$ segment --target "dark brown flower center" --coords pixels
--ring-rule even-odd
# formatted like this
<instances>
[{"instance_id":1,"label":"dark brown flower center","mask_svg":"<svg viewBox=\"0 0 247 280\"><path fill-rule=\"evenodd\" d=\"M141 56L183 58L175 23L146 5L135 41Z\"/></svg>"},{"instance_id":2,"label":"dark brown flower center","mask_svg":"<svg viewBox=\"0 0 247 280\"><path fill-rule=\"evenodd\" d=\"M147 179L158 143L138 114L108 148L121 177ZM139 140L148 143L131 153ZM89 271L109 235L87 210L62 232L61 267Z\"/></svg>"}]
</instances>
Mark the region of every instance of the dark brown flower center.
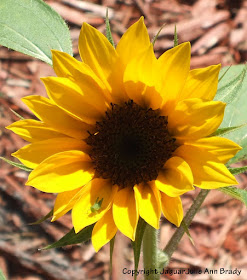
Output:
<instances>
[{"instance_id":1,"label":"dark brown flower center","mask_svg":"<svg viewBox=\"0 0 247 280\"><path fill-rule=\"evenodd\" d=\"M112 104L112 108L106 112L104 119L96 124L96 133L90 135L86 140L87 144L91 146L90 156L94 165L96 171L95 176L107 179L111 179L112 183L124 187L133 186L140 183L155 180L167 160L171 157L172 153L177 147L175 144L175 139L169 135L167 127L167 117L159 115L159 110L147 109L140 106L131 100L122 105Z\"/></svg>"}]
</instances>

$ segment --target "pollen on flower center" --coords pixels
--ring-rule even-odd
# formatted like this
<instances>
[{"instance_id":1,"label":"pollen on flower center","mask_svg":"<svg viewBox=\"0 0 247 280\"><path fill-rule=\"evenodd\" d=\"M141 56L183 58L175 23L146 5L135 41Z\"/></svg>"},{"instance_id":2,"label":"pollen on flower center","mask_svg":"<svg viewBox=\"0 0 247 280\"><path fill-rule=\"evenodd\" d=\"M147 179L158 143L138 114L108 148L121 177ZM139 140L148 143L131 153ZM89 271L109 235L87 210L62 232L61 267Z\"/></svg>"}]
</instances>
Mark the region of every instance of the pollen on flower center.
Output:
<instances>
[{"instance_id":1,"label":"pollen on flower center","mask_svg":"<svg viewBox=\"0 0 247 280\"><path fill-rule=\"evenodd\" d=\"M136 184L150 181L156 179L165 162L170 158L172 153L177 147L175 144L175 139L169 135L167 127L167 117L159 115L159 110L147 109L142 107L131 100L121 105L111 104L111 109L107 111L103 120L96 123L96 133L90 135L86 140L87 144L91 146L90 156L94 165L96 172L96 176L106 179L111 179L112 183L124 187L132 187Z\"/></svg>"}]
</instances>

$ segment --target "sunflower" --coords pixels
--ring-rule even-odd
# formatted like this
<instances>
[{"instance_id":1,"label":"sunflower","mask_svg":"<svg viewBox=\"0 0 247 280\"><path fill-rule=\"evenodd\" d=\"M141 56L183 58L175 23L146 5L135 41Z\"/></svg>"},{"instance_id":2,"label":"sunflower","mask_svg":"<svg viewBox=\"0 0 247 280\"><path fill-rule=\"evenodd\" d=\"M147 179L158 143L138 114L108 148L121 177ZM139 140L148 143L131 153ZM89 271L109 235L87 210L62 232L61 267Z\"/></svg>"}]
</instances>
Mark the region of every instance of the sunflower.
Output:
<instances>
[{"instance_id":1,"label":"sunflower","mask_svg":"<svg viewBox=\"0 0 247 280\"><path fill-rule=\"evenodd\" d=\"M196 187L204 189L213 189L238 184L224 164L242 148L230 140L210 135L216 131L223 119L225 103L218 101L213 101L217 88L220 65L214 65L200 69L190 70L190 42L183 43L167 51L156 59L143 18L132 25L121 38L116 48L111 45L105 36L88 24L83 24L79 39L79 50L82 62L61 51L53 50L52 55L54 71L58 77L50 77L42 78L49 98L38 96L29 96L22 99L39 120L25 119L11 124L8 128L31 143L12 154L25 165L33 169L26 184L44 192L57 193L52 221L56 220L72 209L72 224L77 232L89 225L95 224L92 233L92 242L96 251L112 239L118 230L134 241L139 217L158 230L161 213L172 223L179 226L183 217L183 210L180 196Z\"/></svg>"}]
</instances>

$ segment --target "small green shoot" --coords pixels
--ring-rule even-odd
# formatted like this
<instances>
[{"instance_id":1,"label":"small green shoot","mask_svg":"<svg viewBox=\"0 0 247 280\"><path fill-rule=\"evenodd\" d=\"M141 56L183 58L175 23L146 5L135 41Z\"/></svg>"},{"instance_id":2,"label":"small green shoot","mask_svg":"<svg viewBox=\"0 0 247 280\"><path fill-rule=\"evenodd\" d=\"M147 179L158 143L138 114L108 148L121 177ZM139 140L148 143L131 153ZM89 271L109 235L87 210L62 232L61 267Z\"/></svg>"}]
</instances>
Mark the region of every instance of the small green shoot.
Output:
<instances>
[{"instance_id":1,"label":"small green shoot","mask_svg":"<svg viewBox=\"0 0 247 280\"><path fill-rule=\"evenodd\" d=\"M219 83L225 75L230 69L232 65L230 65L219 79L218 82Z\"/></svg>"},{"instance_id":2,"label":"small green shoot","mask_svg":"<svg viewBox=\"0 0 247 280\"><path fill-rule=\"evenodd\" d=\"M165 26L167 24L163 24L155 36L152 41L153 47L160 33Z\"/></svg>"},{"instance_id":3,"label":"small green shoot","mask_svg":"<svg viewBox=\"0 0 247 280\"><path fill-rule=\"evenodd\" d=\"M7 159L3 157L0 157L0 159L4 160L4 161L13 166L18 167L18 168L28 172L32 172L30 171L34 170L20 163L17 163L13 161Z\"/></svg>"},{"instance_id":4,"label":"small green shoot","mask_svg":"<svg viewBox=\"0 0 247 280\"><path fill-rule=\"evenodd\" d=\"M13 109L9 108L11 112L17 116L20 120L24 120L26 118L23 117L15 111Z\"/></svg>"},{"instance_id":5,"label":"small green shoot","mask_svg":"<svg viewBox=\"0 0 247 280\"><path fill-rule=\"evenodd\" d=\"M177 33L176 26L175 24L174 35L174 47L178 46L178 38Z\"/></svg>"},{"instance_id":6,"label":"small green shoot","mask_svg":"<svg viewBox=\"0 0 247 280\"><path fill-rule=\"evenodd\" d=\"M112 45L115 49L115 46L112 35L111 31L109 18L108 15L108 9L106 9L106 16L105 20L106 26L106 36L108 40Z\"/></svg>"},{"instance_id":7,"label":"small green shoot","mask_svg":"<svg viewBox=\"0 0 247 280\"><path fill-rule=\"evenodd\" d=\"M50 212L40 219L32 223L27 224L29 225L37 225L41 223L47 219L53 216L53 208Z\"/></svg>"}]
</instances>

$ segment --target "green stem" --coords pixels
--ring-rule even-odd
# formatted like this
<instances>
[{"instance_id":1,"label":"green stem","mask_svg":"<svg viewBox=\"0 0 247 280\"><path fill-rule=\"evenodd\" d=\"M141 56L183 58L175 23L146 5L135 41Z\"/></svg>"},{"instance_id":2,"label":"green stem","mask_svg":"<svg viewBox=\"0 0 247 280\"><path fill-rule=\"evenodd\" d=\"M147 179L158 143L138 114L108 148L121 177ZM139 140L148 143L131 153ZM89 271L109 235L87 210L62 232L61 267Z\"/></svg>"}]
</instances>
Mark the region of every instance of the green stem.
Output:
<instances>
[{"instance_id":1,"label":"green stem","mask_svg":"<svg viewBox=\"0 0 247 280\"><path fill-rule=\"evenodd\" d=\"M187 226L189 227L194 217L200 208L202 204L209 192L209 190L201 190L200 192L194 201L192 205L186 214L186 215L183 219ZM184 232L184 227L180 226L176 231L163 251L167 256L169 260L176 249L178 247L177 246L181 239L185 231Z\"/></svg>"},{"instance_id":2,"label":"green stem","mask_svg":"<svg viewBox=\"0 0 247 280\"><path fill-rule=\"evenodd\" d=\"M158 231L154 228L148 224L147 223L143 238L143 258L144 268L146 271L144 280L159 280L160 278L159 270L158 257ZM147 272L148 270L149 274Z\"/></svg>"}]
</instances>

